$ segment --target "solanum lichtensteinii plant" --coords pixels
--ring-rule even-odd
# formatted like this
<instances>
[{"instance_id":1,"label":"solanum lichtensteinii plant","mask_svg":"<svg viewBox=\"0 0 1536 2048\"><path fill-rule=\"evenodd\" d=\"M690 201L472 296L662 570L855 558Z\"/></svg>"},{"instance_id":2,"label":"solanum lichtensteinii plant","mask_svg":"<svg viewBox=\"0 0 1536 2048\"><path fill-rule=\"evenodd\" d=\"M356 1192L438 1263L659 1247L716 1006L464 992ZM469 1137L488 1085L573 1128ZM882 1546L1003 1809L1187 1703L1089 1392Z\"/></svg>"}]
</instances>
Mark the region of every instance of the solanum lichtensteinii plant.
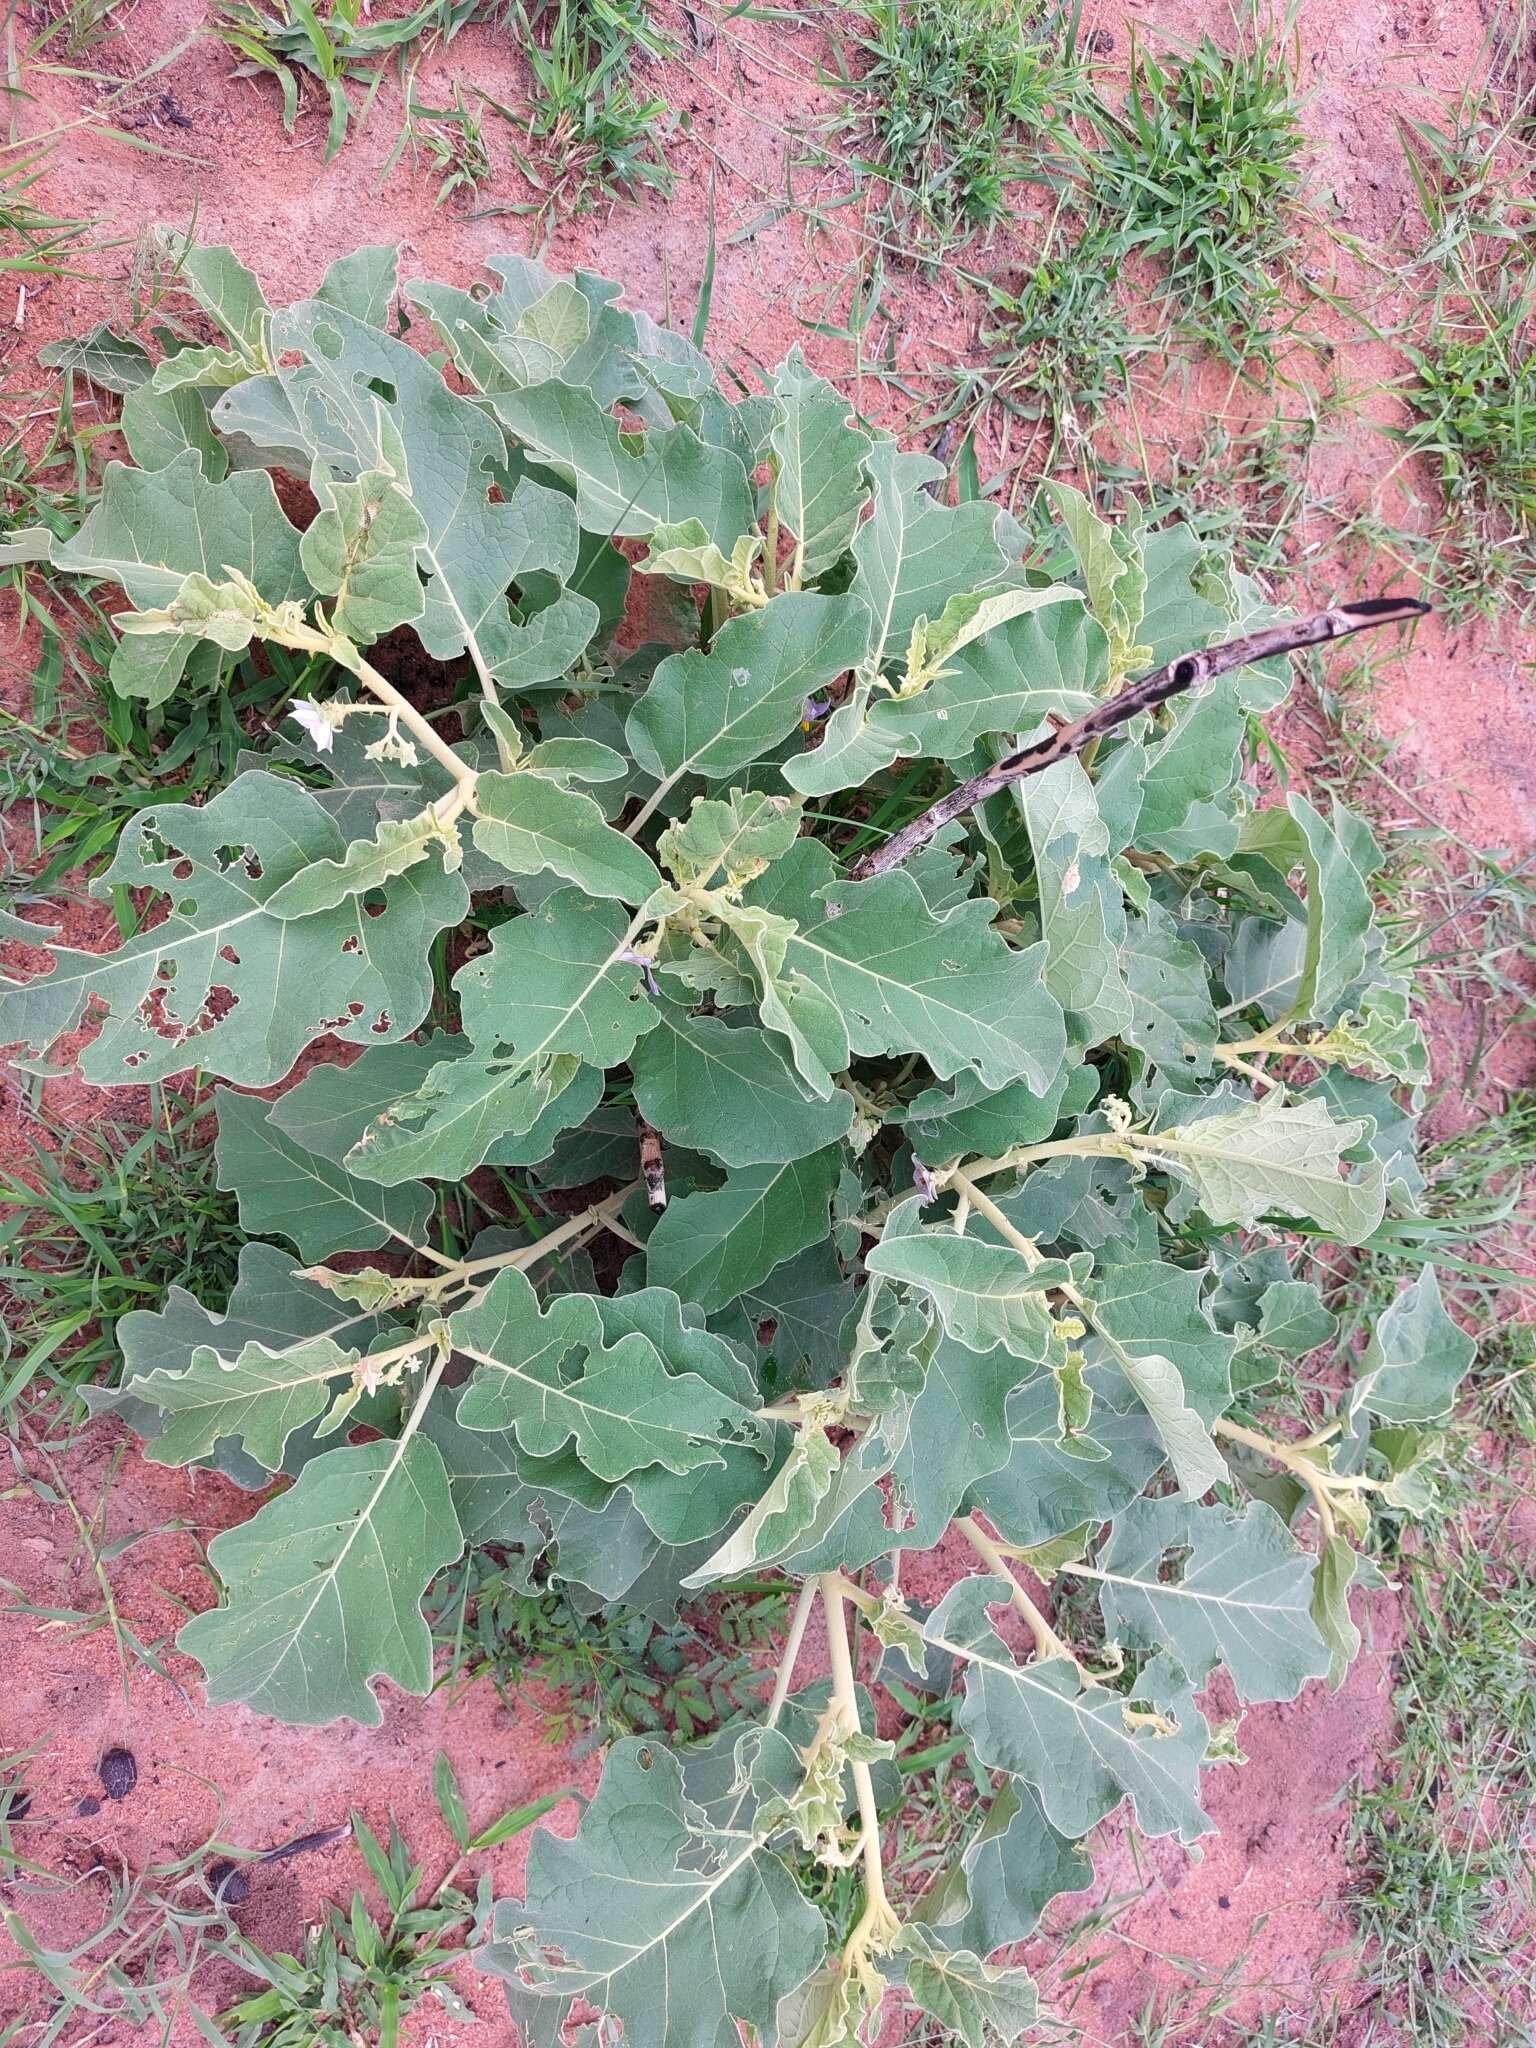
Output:
<instances>
[{"instance_id":1,"label":"solanum lichtensteinii plant","mask_svg":"<svg viewBox=\"0 0 1536 2048\"><path fill-rule=\"evenodd\" d=\"M424 1694L432 1675L423 1597L468 1545L520 1549L579 1602L660 1610L743 1579L795 1588L792 1622L760 1716L693 1747L619 1741L574 1840L542 1836L482 1952L533 2040L555 2041L572 2013L607 2014L637 2048L848 2041L898 1991L965 2041L1016 2036L1036 2012L1029 1978L992 1960L1087 1870L1070 1846L1128 1798L1148 1835L1202 1837L1201 1767L1236 1750L1198 1704L1218 1665L1244 1703L1339 1679L1358 1641L1346 1604L1371 1490L1411 1505L1424 1452L1470 1360L1428 1270L1385 1312L1324 1420L1287 1409L1290 1362L1335 1334L1318 1286L1291 1271L1300 1237L1358 1246L1417 1193L1408 1104L1424 1051L1372 921L1372 833L1341 804L1255 804L1244 741L1288 689L1285 649L1412 613L1380 601L1290 625L1183 527L1108 526L1066 488L1042 544L989 503L940 503L938 464L866 429L795 354L762 394L727 404L694 346L621 306L614 286L507 257L487 294L413 283L403 297L447 359L396 338L394 252L364 249L281 313L227 250L185 249L182 278L227 340L119 363L130 451L55 567L127 592L112 683L147 700L212 689L259 644L308 659L282 738L205 806L153 806L131 822L102 885L146 892L133 937L0 990L0 1039L41 1051L95 1013L80 1069L98 1084L215 1076L219 1167L251 1238L225 1314L184 1293L124 1321L120 1406L157 1462L212 1462L267 1499L210 1547L224 1597L180 1632L210 1695L293 1721L378 1720L375 1677ZM881 1679L951 1700L980 1794L940 1881L912 1892L891 1880L881 1838L904 1793L872 1714ZM614 653L631 576L667 581L697 644ZM368 651L403 628L465 685L416 702ZM933 1609L903 1596L899 1565L949 1536L975 1560ZM861 1893L834 1936L817 1862L858 1869ZM267 472L307 482L318 510L301 532ZM337 1050L272 1101L259 1096L325 1035ZM508 1224L464 1237L467 1180ZM831 1679L795 1691L808 1628ZM1068 1630L1041 1585L1075 1587Z\"/></svg>"}]
</instances>

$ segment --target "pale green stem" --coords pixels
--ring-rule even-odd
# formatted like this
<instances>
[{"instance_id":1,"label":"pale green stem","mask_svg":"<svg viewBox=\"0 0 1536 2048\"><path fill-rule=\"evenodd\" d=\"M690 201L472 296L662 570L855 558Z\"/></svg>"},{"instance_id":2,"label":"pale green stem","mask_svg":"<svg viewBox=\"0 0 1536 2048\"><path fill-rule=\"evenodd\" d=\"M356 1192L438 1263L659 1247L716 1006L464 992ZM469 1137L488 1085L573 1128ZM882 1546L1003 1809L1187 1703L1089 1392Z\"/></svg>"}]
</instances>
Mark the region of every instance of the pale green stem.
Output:
<instances>
[{"instance_id":1,"label":"pale green stem","mask_svg":"<svg viewBox=\"0 0 1536 2048\"><path fill-rule=\"evenodd\" d=\"M972 1516L962 1516L953 1525L967 1540L993 1574L1007 1586L1011 1606L1022 1616L1030 1632L1037 1657L1043 1661L1064 1657L1076 1666L1087 1684L1098 1683L1091 1674L1083 1671L1070 1647L1057 1633L1017 1580L1004 1553Z\"/></svg>"},{"instance_id":2,"label":"pale green stem","mask_svg":"<svg viewBox=\"0 0 1536 2048\"><path fill-rule=\"evenodd\" d=\"M802 1583L780 1659L773 1693L766 1712L765 1725L770 1728L775 1726L789 1695L794 1673L818 1591L818 1581L809 1578Z\"/></svg>"}]
</instances>

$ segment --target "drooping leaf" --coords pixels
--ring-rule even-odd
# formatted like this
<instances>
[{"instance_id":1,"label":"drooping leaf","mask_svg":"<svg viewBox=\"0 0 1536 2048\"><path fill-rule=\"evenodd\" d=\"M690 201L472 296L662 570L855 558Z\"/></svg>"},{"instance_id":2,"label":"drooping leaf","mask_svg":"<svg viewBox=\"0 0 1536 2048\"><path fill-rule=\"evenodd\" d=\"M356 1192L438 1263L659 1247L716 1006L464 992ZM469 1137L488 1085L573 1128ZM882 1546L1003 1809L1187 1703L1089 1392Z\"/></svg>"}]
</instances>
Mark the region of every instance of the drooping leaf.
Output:
<instances>
[{"instance_id":1,"label":"drooping leaf","mask_svg":"<svg viewBox=\"0 0 1536 2048\"><path fill-rule=\"evenodd\" d=\"M1064 1009L1073 1043L1088 1046L1129 1029L1134 1013L1120 961L1128 930L1119 887L1108 860L1109 840L1089 779L1077 760L1068 760L1014 786L1034 851L1042 928L1046 944L1045 986Z\"/></svg>"},{"instance_id":2,"label":"drooping leaf","mask_svg":"<svg viewBox=\"0 0 1536 2048\"><path fill-rule=\"evenodd\" d=\"M269 1473L281 1469L290 1435L327 1411L358 1354L318 1336L272 1351L259 1342L248 1342L232 1360L205 1346L194 1351L189 1365L180 1373L159 1369L127 1383L133 1398L153 1404L167 1419L145 1452L154 1462L178 1465L212 1457L220 1442L235 1441Z\"/></svg>"},{"instance_id":3,"label":"drooping leaf","mask_svg":"<svg viewBox=\"0 0 1536 2048\"><path fill-rule=\"evenodd\" d=\"M1301 834L1307 885L1307 947L1294 1005L1297 1014L1330 1022L1344 998L1365 972L1373 917L1370 878L1380 866L1381 852L1367 824L1335 799L1331 821L1325 821L1303 794L1292 793L1286 805Z\"/></svg>"},{"instance_id":4,"label":"drooping leaf","mask_svg":"<svg viewBox=\"0 0 1536 2048\"><path fill-rule=\"evenodd\" d=\"M1199 1803L1199 1774L1209 1731L1178 1671L1149 1669L1136 1696L1151 1699L1170 1733L1145 1716L1138 1724L1122 1694L1084 1684L1076 1668L1065 1657L1020 1663L993 1628L986 1609L1007 1598L996 1579L973 1575L954 1586L924 1626L929 1644L956 1657L964 1676L965 1689L958 1717L984 1767L1012 1772L1033 1786L1050 1821L1065 1834L1079 1837L1130 1796L1139 1828L1151 1835L1173 1834L1190 1843L1212 1829Z\"/></svg>"},{"instance_id":5,"label":"drooping leaf","mask_svg":"<svg viewBox=\"0 0 1536 2048\"><path fill-rule=\"evenodd\" d=\"M482 773L477 785L474 839L481 852L513 876L532 876L548 870L592 896L642 904L660 884L660 877L646 853L606 823L593 798L536 772L511 774Z\"/></svg>"}]
</instances>

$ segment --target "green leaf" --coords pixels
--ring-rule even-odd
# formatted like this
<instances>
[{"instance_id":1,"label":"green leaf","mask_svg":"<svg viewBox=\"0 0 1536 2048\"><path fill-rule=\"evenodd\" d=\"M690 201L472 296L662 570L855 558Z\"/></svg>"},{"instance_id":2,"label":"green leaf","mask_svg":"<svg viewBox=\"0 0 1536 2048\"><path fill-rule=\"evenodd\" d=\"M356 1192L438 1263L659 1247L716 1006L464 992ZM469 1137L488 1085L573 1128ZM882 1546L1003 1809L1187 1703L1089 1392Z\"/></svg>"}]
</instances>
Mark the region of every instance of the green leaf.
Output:
<instances>
[{"instance_id":1,"label":"green leaf","mask_svg":"<svg viewBox=\"0 0 1536 2048\"><path fill-rule=\"evenodd\" d=\"M1349 1412L1352 1417L1364 1409L1384 1422L1407 1424L1435 1422L1450 1416L1457 1390L1476 1357L1476 1343L1459 1329L1444 1309L1436 1270L1427 1264L1378 1317L1349 1396Z\"/></svg>"},{"instance_id":2,"label":"green leaf","mask_svg":"<svg viewBox=\"0 0 1536 2048\"><path fill-rule=\"evenodd\" d=\"M482 1299L448 1321L453 1347L481 1368L458 1413L465 1428L514 1429L523 1448L535 1457L551 1457L571 1442L586 1469L606 1481L619 1481L656 1464L675 1474L720 1461L723 1443L757 1443L762 1431L747 1409L696 1374L671 1375L651 1339L637 1328L606 1344L596 1300L581 1294L559 1295L542 1312L528 1280L513 1268L499 1273Z\"/></svg>"},{"instance_id":3,"label":"green leaf","mask_svg":"<svg viewBox=\"0 0 1536 2048\"><path fill-rule=\"evenodd\" d=\"M1069 1567L1097 1585L1109 1639L1134 1647L1171 1649L1184 1671L1197 1685L1221 1664L1227 1667L1240 1700L1292 1700L1307 1681L1328 1671L1329 1655L1310 1613L1313 1559L1298 1548L1277 1514L1259 1502L1240 1512L1165 1499L1136 1501L1117 1516L1093 1567ZM1164 1559L1174 1549L1182 1557L1176 1580L1165 1576Z\"/></svg>"},{"instance_id":4,"label":"green leaf","mask_svg":"<svg viewBox=\"0 0 1536 2048\"><path fill-rule=\"evenodd\" d=\"M1150 1698L1161 1713L1179 1693L1171 1733L1130 1720L1127 1698L1108 1689L1087 1687L1066 1658L1020 1664L992 1627L985 1610L1007 1598L997 1579L973 1575L952 1588L924 1626L927 1641L958 1658L965 1687L958 1718L984 1767L1014 1773L1033 1786L1050 1821L1066 1835L1081 1836L1130 1796L1141 1831L1154 1836L1172 1834L1188 1844L1212 1829L1199 1803L1199 1772L1209 1733L1178 1673L1149 1668L1135 1697Z\"/></svg>"},{"instance_id":5,"label":"green leaf","mask_svg":"<svg viewBox=\"0 0 1536 2048\"><path fill-rule=\"evenodd\" d=\"M311 487L321 508L301 539L300 552L304 572L315 591L334 600L328 611L333 627L362 647L421 615L425 596L417 567L417 553L429 535L424 517L389 473L377 470L365 473L354 483L336 483L319 463L312 472Z\"/></svg>"},{"instance_id":6,"label":"green leaf","mask_svg":"<svg viewBox=\"0 0 1536 2048\"><path fill-rule=\"evenodd\" d=\"M783 595L766 608L726 621L706 653L694 648L661 661L645 694L628 717L627 737L637 762L667 789L687 773L718 779L734 774L788 737L802 721L805 700L862 659L868 645L869 613L855 598L802 593Z\"/></svg>"},{"instance_id":7,"label":"green leaf","mask_svg":"<svg viewBox=\"0 0 1536 2048\"><path fill-rule=\"evenodd\" d=\"M629 927L621 907L573 889L560 889L537 910L495 928L490 951L467 964L454 979L465 1030L478 1047L503 1046L525 1061L569 1053L603 1069L627 1061L640 1037L656 1026L659 1011L646 999L640 965L623 959Z\"/></svg>"},{"instance_id":8,"label":"green leaf","mask_svg":"<svg viewBox=\"0 0 1536 2048\"><path fill-rule=\"evenodd\" d=\"M1046 956L1039 946L1014 951L993 929L994 904L969 900L935 918L912 877L898 871L857 885L832 882L826 849L803 840L748 892L747 901L792 919L798 928L788 937L784 964L823 994L843 1020L853 1052L872 1056L920 1053L938 1078L949 1078L969 1066L992 1088L1023 1078L1041 1092L1053 1082L1066 1049L1059 1009L1040 979Z\"/></svg>"},{"instance_id":9,"label":"green leaf","mask_svg":"<svg viewBox=\"0 0 1536 2048\"><path fill-rule=\"evenodd\" d=\"M475 402L450 390L426 358L337 306L311 301L280 314L274 323L273 350L302 360L272 377L254 378L225 394L215 409L216 425L268 449L298 448L306 470L317 460L339 481L374 472L392 473L426 525L417 563L426 578L424 607L416 629L424 650L437 661L468 653L478 675L505 688L527 687L562 676L592 637L598 607L569 590L531 619L514 618L508 602L508 586L540 573L566 581L575 570L580 542L576 511L565 495L525 479L493 501L491 487L506 461L505 439ZM388 406L377 394L381 387L394 394Z\"/></svg>"},{"instance_id":10,"label":"green leaf","mask_svg":"<svg viewBox=\"0 0 1536 2048\"><path fill-rule=\"evenodd\" d=\"M658 1026L638 1042L632 1056L635 1097L645 1118L672 1140L713 1155L729 1168L781 1163L831 1146L846 1136L853 1116L853 1099L842 1090L823 1101L806 1095L771 1037L757 1026L736 1026L661 1003Z\"/></svg>"},{"instance_id":11,"label":"green leaf","mask_svg":"<svg viewBox=\"0 0 1536 2048\"><path fill-rule=\"evenodd\" d=\"M303 918L331 909L379 888L437 852L445 869L456 872L463 862L457 832L441 823L431 809L405 820L383 819L372 836L351 841L342 857L317 861L295 874L268 900L268 914L279 919Z\"/></svg>"},{"instance_id":12,"label":"green leaf","mask_svg":"<svg viewBox=\"0 0 1536 2048\"><path fill-rule=\"evenodd\" d=\"M902 1946L909 1950L906 1966L906 1989L919 2008L968 2048L985 2048L994 2037L1011 2044L1038 2020L1038 2000L1034 1982L1023 1968L995 1968L964 1949L944 1949L932 1943L921 1929L910 1926L903 1931Z\"/></svg>"},{"instance_id":13,"label":"green leaf","mask_svg":"<svg viewBox=\"0 0 1536 2048\"><path fill-rule=\"evenodd\" d=\"M1307 887L1307 943L1302 975L1293 1006L1296 1015L1330 1022L1367 969L1374 907L1368 882L1381 865L1381 851L1367 824L1335 799L1330 822L1324 820L1303 795L1293 792L1287 800L1287 810L1301 832Z\"/></svg>"},{"instance_id":14,"label":"green leaf","mask_svg":"<svg viewBox=\"0 0 1536 2048\"><path fill-rule=\"evenodd\" d=\"M482 773L476 786L475 844L486 855L513 876L531 876L549 870L590 895L640 904L660 885L661 877L646 854L606 822L594 799L534 771L510 774Z\"/></svg>"},{"instance_id":15,"label":"green leaf","mask_svg":"<svg viewBox=\"0 0 1536 2048\"><path fill-rule=\"evenodd\" d=\"M602 1077L569 1054L531 1060L476 1053L439 1062L415 1090L380 1113L345 1157L345 1167L364 1179L391 1186L420 1177L458 1181L493 1155L505 1164L532 1163L547 1156L558 1134L590 1113L602 1093Z\"/></svg>"},{"instance_id":16,"label":"green leaf","mask_svg":"<svg viewBox=\"0 0 1536 2048\"><path fill-rule=\"evenodd\" d=\"M1339 1329L1338 1318L1326 1307L1318 1287L1312 1282L1276 1281L1264 1289L1259 1301L1258 1343L1288 1356L1300 1357L1331 1342Z\"/></svg>"},{"instance_id":17,"label":"green leaf","mask_svg":"<svg viewBox=\"0 0 1536 2048\"><path fill-rule=\"evenodd\" d=\"M1204 959L1196 945L1180 936L1174 920L1153 901L1144 916L1130 921L1121 962L1130 998L1131 1015L1123 1034L1156 1065L1176 1075L1204 1076L1210 1073L1212 1054L1219 1032Z\"/></svg>"},{"instance_id":18,"label":"green leaf","mask_svg":"<svg viewBox=\"0 0 1536 2048\"><path fill-rule=\"evenodd\" d=\"M1184 1121L1136 1140L1137 1150L1188 1180L1211 1222L1252 1227L1266 1214L1302 1217L1349 1245L1364 1243L1380 1221L1384 1210L1384 1174L1379 1166L1347 1176L1343 1157L1366 1133L1364 1120L1335 1122L1324 1103L1314 1098L1288 1105L1277 1088L1257 1100Z\"/></svg>"},{"instance_id":19,"label":"green leaf","mask_svg":"<svg viewBox=\"0 0 1536 2048\"><path fill-rule=\"evenodd\" d=\"M766 1278L777 1266L826 1235L831 1194L842 1162L838 1149L832 1148L790 1162L760 1165L731 1171L720 1188L672 1200L646 1242L646 1273L651 1284L668 1288L706 1310L722 1307Z\"/></svg>"},{"instance_id":20,"label":"green leaf","mask_svg":"<svg viewBox=\"0 0 1536 2048\"><path fill-rule=\"evenodd\" d=\"M1128 1030L1135 1014L1120 962L1128 928L1119 885L1109 861L1109 836L1098 810L1094 789L1079 761L1073 758L1013 786L1034 852L1042 929L1046 944L1045 987L1064 1009L1071 1043L1089 1047Z\"/></svg>"},{"instance_id":21,"label":"green leaf","mask_svg":"<svg viewBox=\"0 0 1536 2048\"><path fill-rule=\"evenodd\" d=\"M132 1398L153 1404L167 1419L145 1453L154 1462L177 1466L213 1457L220 1442L237 1442L268 1473L281 1469L290 1435L324 1414L350 1374L358 1353L318 1336L273 1352L260 1342L247 1343L232 1360L205 1346L193 1351L190 1364L180 1373L160 1369L126 1383Z\"/></svg>"},{"instance_id":22,"label":"green leaf","mask_svg":"<svg viewBox=\"0 0 1536 2048\"><path fill-rule=\"evenodd\" d=\"M201 245L163 230L159 238L163 251L174 264L175 278L228 339L257 360L266 357L272 315L259 281L227 245Z\"/></svg>"},{"instance_id":23,"label":"green leaf","mask_svg":"<svg viewBox=\"0 0 1536 2048\"><path fill-rule=\"evenodd\" d=\"M527 447L531 457L575 488L578 516L584 528L612 536L647 536L657 527L695 518L726 555L753 523L751 496L743 465L734 454L709 446L686 424L649 432L640 451L628 446L618 424L591 393L556 380L521 390L501 389L488 394L497 416Z\"/></svg>"},{"instance_id":24,"label":"green leaf","mask_svg":"<svg viewBox=\"0 0 1536 2048\"><path fill-rule=\"evenodd\" d=\"M26 984L0 984L0 1043L24 1041L39 1052L78 1023L92 995L107 1005L107 1020L81 1057L81 1069L91 1080L144 1083L197 1065L226 1080L259 1088L281 1079L305 1046L326 1031L346 1042L376 1043L405 1037L421 1022L431 997L429 946L437 932L460 921L469 901L462 880L430 862L390 881L381 914L371 916L352 897L328 912L289 921L270 916L266 903L300 869L343 852L339 831L310 794L290 781L253 771L242 775L204 807L174 804L142 811L130 823L98 888L145 887L170 900L169 915L102 957L56 946L54 969Z\"/></svg>"},{"instance_id":25,"label":"green leaf","mask_svg":"<svg viewBox=\"0 0 1536 2048\"><path fill-rule=\"evenodd\" d=\"M369 1251L394 1242L411 1247L424 1243L434 1203L430 1189L416 1181L385 1189L370 1181L356 1179L332 1159L308 1150L272 1117L273 1104L223 1088L216 1093L218 1128L216 1147L219 1187L236 1192L242 1229L253 1235L281 1235L293 1243L304 1258L314 1263L339 1250Z\"/></svg>"},{"instance_id":26,"label":"green leaf","mask_svg":"<svg viewBox=\"0 0 1536 2048\"><path fill-rule=\"evenodd\" d=\"M1330 1689L1338 1690L1361 1647L1361 1635L1350 1614L1348 1595L1360 1558L1348 1536L1337 1534L1326 1540L1316 1560L1311 1607L1311 1615L1331 1655L1327 1678Z\"/></svg>"},{"instance_id":27,"label":"green leaf","mask_svg":"<svg viewBox=\"0 0 1536 2048\"><path fill-rule=\"evenodd\" d=\"M875 625L868 658L873 669L904 656L918 617L937 618L952 595L980 591L1002 581L1009 562L997 538L998 512L984 502L952 508L941 506L924 488L943 475L943 466L926 455L900 452L892 441L875 441L864 462L874 493L872 516L858 529L851 546L856 568L852 592L867 603Z\"/></svg>"},{"instance_id":28,"label":"green leaf","mask_svg":"<svg viewBox=\"0 0 1536 2048\"><path fill-rule=\"evenodd\" d=\"M108 463L100 497L75 535L53 549L56 568L95 581L117 582L141 611L171 604L189 573L223 582L232 568L249 579L270 604L308 594L300 556L301 537L281 509L270 477L262 471L243 471L219 482L210 479L196 450L188 450L160 469L148 470ZM194 634L173 634L149 640L124 640L114 653L110 672L114 685L124 694L144 697L151 707L173 693L198 642Z\"/></svg>"},{"instance_id":29,"label":"green leaf","mask_svg":"<svg viewBox=\"0 0 1536 2048\"><path fill-rule=\"evenodd\" d=\"M827 1944L823 1917L802 1895L782 1860L752 1835L713 1830L686 1795L679 1761L663 1743L652 1738L627 1738L610 1750L596 1795L571 1842L540 1831L528 1857L525 1901L497 1905L491 1945L477 1952L481 1964L505 1976L514 2017L532 2043L554 2044L578 1999L657 2048L735 2048L744 2025L768 2048L777 2048L779 2003L817 1969ZM787 1748L786 1738L769 1731L743 1736L736 1751L740 1773L761 1753Z\"/></svg>"},{"instance_id":30,"label":"green leaf","mask_svg":"<svg viewBox=\"0 0 1536 2048\"><path fill-rule=\"evenodd\" d=\"M972 1351L983 1352L1001 1344L1019 1360L1043 1362L1051 1345L1054 1323L1045 1291L1071 1281L1072 1269L1063 1262L1047 1260L1032 1268L1013 1247L956 1235L951 1227L887 1236L866 1255L866 1270L918 1289L933 1301L947 1333Z\"/></svg>"},{"instance_id":31,"label":"green leaf","mask_svg":"<svg viewBox=\"0 0 1536 2048\"><path fill-rule=\"evenodd\" d=\"M1055 480L1046 487L1082 573L1090 611L1106 631L1111 645L1110 680L1118 681L1130 670L1141 633L1148 583L1139 537L1130 522L1117 529L1098 517L1086 496L1067 484Z\"/></svg>"},{"instance_id":32,"label":"green leaf","mask_svg":"<svg viewBox=\"0 0 1536 2048\"><path fill-rule=\"evenodd\" d=\"M951 1861L919 1904L918 1915L939 1940L985 1957L1032 1934L1050 1900L1062 1893L1084 1890L1091 1882L1091 1865L1071 1841L1057 1832L1045 1818L1036 1795L1017 1779L1006 1779L986 1810L984 1820L957 1863Z\"/></svg>"},{"instance_id":33,"label":"green leaf","mask_svg":"<svg viewBox=\"0 0 1536 2048\"><path fill-rule=\"evenodd\" d=\"M183 1625L177 1646L203 1666L210 1706L240 1703L295 1724L312 1725L346 1717L376 1727L383 1713L368 1680L380 1675L423 1697L431 1687L431 1637L419 1607L433 1574L458 1557L464 1545L437 1447L419 1436L339 1448L309 1462L294 1485L260 1510L249 1522L215 1536L208 1553L226 1591L223 1604Z\"/></svg>"},{"instance_id":34,"label":"green leaf","mask_svg":"<svg viewBox=\"0 0 1536 2048\"><path fill-rule=\"evenodd\" d=\"M1152 1421L1127 1380L1111 1366L1095 1365L1088 1373L1095 1400L1091 1421L1092 1443L1099 1455L1089 1460L1062 1445L1055 1375L1038 1375L1011 1394L1006 1411L1012 1446L1007 1460L992 1473L974 1477L964 1501L965 1509L981 1509L1007 1542L1031 1548L1081 1525L1114 1516L1133 1500L1163 1463L1165 1455Z\"/></svg>"},{"instance_id":35,"label":"green leaf","mask_svg":"<svg viewBox=\"0 0 1536 2048\"><path fill-rule=\"evenodd\" d=\"M832 385L809 370L797 346L779 368L773 384L774 421L770 437L774 458L774 494L780 524L796 541L794 561L798 582L813 582L839 560L855 535L866 493L860 465L872 447L870 436L850 424L851 406Z\"/></svg>"},{"instance_id":36,"label":"green leaf","mask_svg":"<svg viewBox=\"0 0 1536 2048\"><path fill-rule=\"evenodd\" d=\"M789 1555L808 1537L841 1465L840 1455L822 1427L810 1424L797 1430L791 1449L769 1484L730 1536L683 1580L684 1587L704 1587L723 1579L734 1578Z\"/></svg>"}]
</instances>

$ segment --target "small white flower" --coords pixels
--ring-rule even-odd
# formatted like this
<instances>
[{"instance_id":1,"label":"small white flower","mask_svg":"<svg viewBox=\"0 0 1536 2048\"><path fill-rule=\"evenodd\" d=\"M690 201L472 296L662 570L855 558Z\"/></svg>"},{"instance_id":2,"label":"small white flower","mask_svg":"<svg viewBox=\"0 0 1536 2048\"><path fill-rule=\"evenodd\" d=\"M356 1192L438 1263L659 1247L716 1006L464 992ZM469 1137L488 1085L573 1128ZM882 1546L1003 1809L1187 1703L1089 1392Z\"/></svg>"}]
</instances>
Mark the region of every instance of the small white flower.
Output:
<instances>
[{"instance_id":1,"label":"small white flower","mask_svg":"<svg viewBox=\"0 0 1536 2048\"><path fill-rule=\"evenodd\" d=\"M332 751L336 727L327 716L328 707L321 705L315 698L296 699L290 704L288 716L300 725L317 750L323 753Z\"/></svg>"}]
</instances>

